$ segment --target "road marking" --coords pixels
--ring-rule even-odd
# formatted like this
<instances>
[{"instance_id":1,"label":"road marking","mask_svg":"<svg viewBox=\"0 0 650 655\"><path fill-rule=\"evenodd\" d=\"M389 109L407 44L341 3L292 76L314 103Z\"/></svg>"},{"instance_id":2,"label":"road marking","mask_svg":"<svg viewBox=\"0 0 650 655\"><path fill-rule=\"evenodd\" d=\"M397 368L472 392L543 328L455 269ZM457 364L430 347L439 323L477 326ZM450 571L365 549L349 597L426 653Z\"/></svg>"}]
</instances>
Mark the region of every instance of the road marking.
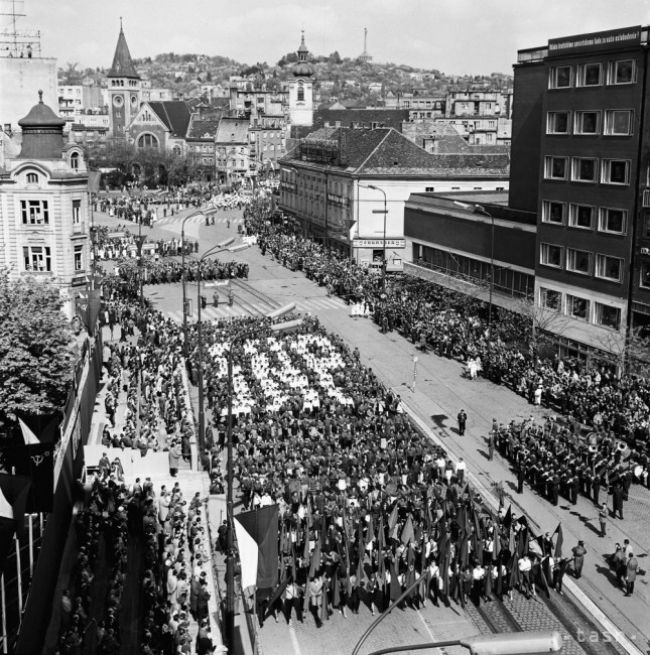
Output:
<instances>
[{"instance_id":1,"label":"road marking","mask_svg":"<svg viewBox=\"0 0 650 655\"><path fill-rule=\"evenodd\" d=\"M292 645L293 651L295 655L302 655L294 625L293 624L288 626L289 633Z\"/></svg>"},{"instance_id":2,"label":"road marking","mask_svg":"<svg viewBox=\"0 0 650 655\"><path fill-rule=\"evenodd\" d=\"M421 612L418 608L416 611L418 616L425 627L426 630L431 640L431 642L436 642L437 640L435 636L428 625Z\"/></svg>"}]
</instances>

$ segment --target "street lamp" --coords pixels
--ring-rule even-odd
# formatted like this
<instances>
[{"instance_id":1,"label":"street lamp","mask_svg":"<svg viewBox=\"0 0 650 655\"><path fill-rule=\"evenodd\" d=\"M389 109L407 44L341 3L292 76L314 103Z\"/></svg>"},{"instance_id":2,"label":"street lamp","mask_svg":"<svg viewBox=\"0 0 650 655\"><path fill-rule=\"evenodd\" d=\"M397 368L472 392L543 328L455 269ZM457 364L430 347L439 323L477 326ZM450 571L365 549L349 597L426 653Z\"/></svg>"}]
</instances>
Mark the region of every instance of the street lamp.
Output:
<instances>
[{"instance_id":1,"label":"street lamp","mask_svg":"<svg viewBox=\"0 0 650 655\"><path fill-rule=\"evenodd\" d=\"M194 217L200 215L200 212L194 212L183 218L181 225L181 239L182 249L181 253L182 287L183 326L183 351L185 356L187 356L187 328L188 304L186 296L186 280L185 257L185 231L184 233L185 222L189 219Z\"/></svg>"},{"instance_id":2,"label":"street lamp","mask_svg":"<svg viewBox=\"0 0 650 655\"><path fill-rule=\"evenodd\" d=\"M383 250L382 277L382 283L385 288L385 283L387 267L386 237L387 206L387 194L382 188L371 184L366 185L358 184L359 187L365 188L381 192L383 194L384 202L384 210L372 210L372 213L382 213L384 217L383 220Z\"/></svg>"},{"instance_id":3,"label":"street lamp","mask_svg":"<svg viewBox=\"0 0 650 655\"><path fill-rule=\"evenodd\" d=\"M229 343L227 366L228 389L227 430L227 531L226 574L226 600L224 616L224 631L225 643L230 652L234 652L235 582L234 526L233 521L234 513L233 490L234 475L232 426L233 394L233 352L235 344L240 340L251 335L252 331L250 328L245 328L233 336ZM272 325L271 330L275 333L285 333L302 325L304 319L300 318L294 320ZM296 309L294 303L266 315L266 318L273 320Z\"/></svg>"}]
</instances>

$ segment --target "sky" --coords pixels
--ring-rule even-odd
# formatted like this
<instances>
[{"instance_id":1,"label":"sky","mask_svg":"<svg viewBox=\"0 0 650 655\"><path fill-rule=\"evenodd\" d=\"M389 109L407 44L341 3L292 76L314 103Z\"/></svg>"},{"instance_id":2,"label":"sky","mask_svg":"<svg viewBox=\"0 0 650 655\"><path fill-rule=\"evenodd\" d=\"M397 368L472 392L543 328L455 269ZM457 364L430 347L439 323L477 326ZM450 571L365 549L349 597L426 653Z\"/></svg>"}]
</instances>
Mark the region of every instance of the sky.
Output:
<instances>
[{"instance_id":1,"label":"sky","mask_svg":"<svg viewBox=\"0 0 650 655\"><path fill-rule=\"evenodd\" d=\"M650 23L650 0L302 0L246 0L240 3L218 0L18 0L16 4L27 17L19 19L18 28L41 30L42 56L57 57L59 66L75 62L81 67L110 67L122 17L128 45L133 58L152 56L163 52L196 53L227 56L245 65L263 61L273 64L288 52L297 50L303 29L309 50L315 55L327 55L337 50L342 57L355 57L363 52L363 28L368 28L368 51L376 62L390 62L441 71L448 74L488 74L492 72L511 73L517 50L544 45L551 38ZM0 0L3 13L12 0ZM6 28L6 17L0 16L2 27Z\"/></svg>"}]
</instances>

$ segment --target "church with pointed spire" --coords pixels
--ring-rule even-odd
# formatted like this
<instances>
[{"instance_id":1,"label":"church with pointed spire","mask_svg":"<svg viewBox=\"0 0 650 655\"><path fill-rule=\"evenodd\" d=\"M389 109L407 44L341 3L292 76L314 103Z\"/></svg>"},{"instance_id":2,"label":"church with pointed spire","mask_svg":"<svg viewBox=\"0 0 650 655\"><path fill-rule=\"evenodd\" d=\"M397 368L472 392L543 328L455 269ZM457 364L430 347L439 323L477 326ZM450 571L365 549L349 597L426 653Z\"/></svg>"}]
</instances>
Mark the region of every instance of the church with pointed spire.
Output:
<instances>
[{"instance_id":1,"label":"church with pointed spire","mask_svg":"<svg viewBox=\"0 0 650 655\"><path fill-rule=\"evenodd\" d=\"M309 51L305 43L304 30L301 36L301 42L297 52L298 60L294 65L292 71L294 80L289 84L289 115L291 124L297 126L313 126L313 86L314 68L309 62Z\"/></svg>"},{"instance_id":2,"label":"church with pointed spire","mask_svg":"<svg viewBox=\"0 0 650 655\"><path fill-rule=\"evenodd\" d=\"M138 111L142 100L142 80L133 63L124 33L121 18L120 20L120 30L111 68L107 75L109 103L110 135L113 139L125 139L127 129L131 121Z\"/></svg>"}]
</instances>

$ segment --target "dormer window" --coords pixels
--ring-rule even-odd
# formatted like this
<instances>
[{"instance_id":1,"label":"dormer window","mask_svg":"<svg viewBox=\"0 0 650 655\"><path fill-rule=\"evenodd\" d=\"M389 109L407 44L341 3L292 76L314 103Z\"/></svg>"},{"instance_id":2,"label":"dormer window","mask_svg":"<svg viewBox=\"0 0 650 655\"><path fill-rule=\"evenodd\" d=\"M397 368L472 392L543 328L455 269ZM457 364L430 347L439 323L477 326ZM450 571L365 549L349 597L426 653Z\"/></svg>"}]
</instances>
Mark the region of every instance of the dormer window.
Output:
<instances>
[{"instance_id":1,"label":"dormer window","mask_svg":"<svg viewBox=\"0 0 650 655\"><path fill-rule=\"evenodd\" d=\"M27 183L30 184L38 184L38 175L35 173L28 173L26 177Z\"/></svg>"},{"instance_id":2,"label":"dormer window","mask_svg":"<svg viewBox=\"0 0 650 655\"><path fill-rule=\"evenodd\" d=\"M73 152L70 156L70 165L73 170L78 170L79 168L79 153L77 152Z\"/></svg>"}]
</instances>

